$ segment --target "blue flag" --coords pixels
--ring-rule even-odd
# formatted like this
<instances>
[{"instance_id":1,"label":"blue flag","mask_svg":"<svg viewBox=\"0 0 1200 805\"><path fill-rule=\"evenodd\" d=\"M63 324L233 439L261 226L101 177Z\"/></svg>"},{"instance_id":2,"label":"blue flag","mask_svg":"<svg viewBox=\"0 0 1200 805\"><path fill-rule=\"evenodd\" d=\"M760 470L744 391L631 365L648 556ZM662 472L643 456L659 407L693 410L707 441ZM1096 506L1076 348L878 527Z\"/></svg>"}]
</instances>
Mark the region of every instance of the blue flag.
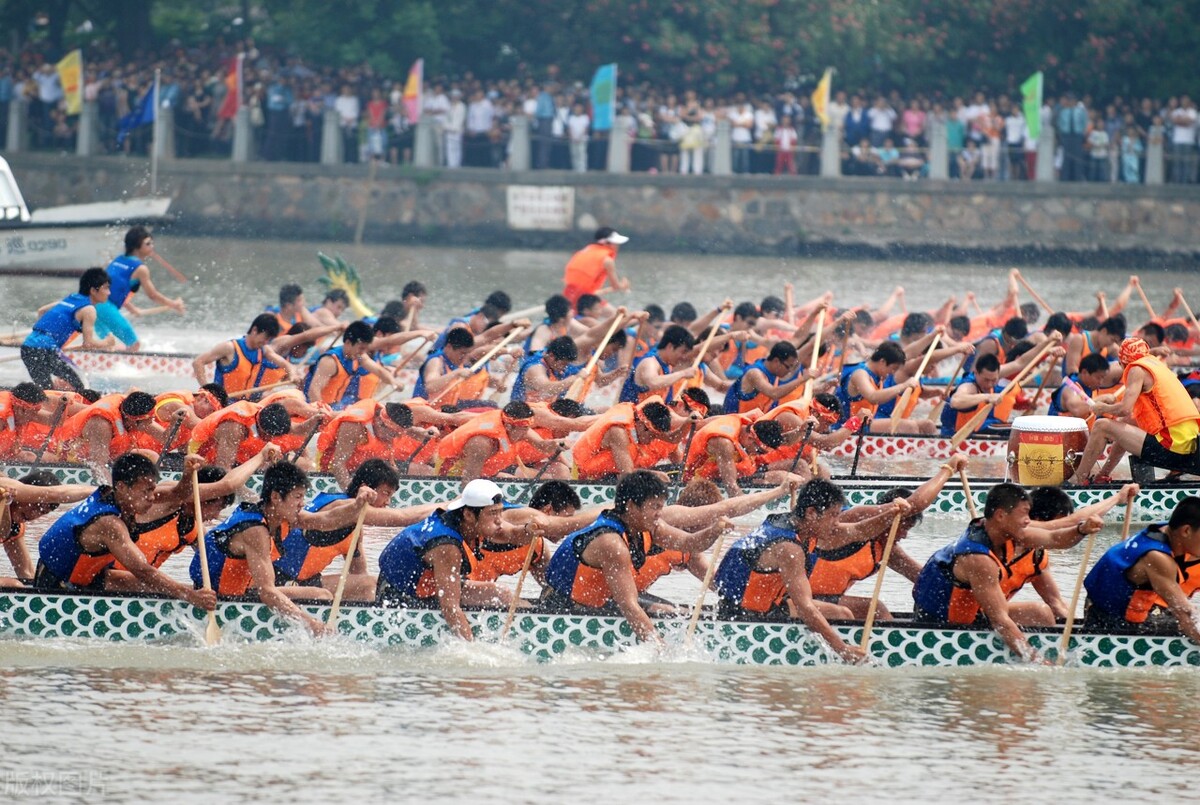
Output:
<instances>
[{"instance_id":1,"label":"blue flag","mask_svg":"<svg viewBox=\"0 0 1200 805\"><path fill-rule=\"evenodd\" d=\"M590 88L592 115L591 127L593 131L608 131L612 130L615 111L615 92L617 84L617 63L611 63L598 68L593 77Z\"/></svg>"},{"instance_id":2,"label":"blue flag","mask_svg":"<svg viewBox=\"0 0 1200 805\"><path fill-rule=\"evenodd\" d=\"M117 146L121 147L131 132L140 127L154 122L156 111L154 101L155 88L151 85L136 107L128 114L122 117L118 123Z\"/></svg>"}]
</instances>

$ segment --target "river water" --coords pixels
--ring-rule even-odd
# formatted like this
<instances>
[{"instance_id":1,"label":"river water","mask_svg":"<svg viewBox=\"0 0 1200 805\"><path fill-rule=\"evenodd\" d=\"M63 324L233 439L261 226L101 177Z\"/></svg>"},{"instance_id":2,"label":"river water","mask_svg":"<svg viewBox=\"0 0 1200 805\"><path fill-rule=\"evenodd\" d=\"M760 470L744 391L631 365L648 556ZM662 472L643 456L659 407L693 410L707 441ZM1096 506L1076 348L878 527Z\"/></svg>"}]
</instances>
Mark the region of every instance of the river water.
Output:
<instances>
[{"instance_id":1,"label":"river water","mask_svg":"<svg viewBox=\"0 0 1200 805\"><path fill-rule=\"evenodd\" d=\"M199 800L506 802L609 801L621 795L664 802L938 800L1091 802L1100 799L1155 801L1182 796L1200 768L1190 744L1200 705L1197 676L1190 670L1104 671L1042 668L896 669L830 667L797 670L723 666L636 649L605 661L575 659L540 665L499 646L450 644L428 651L381 650L300 637L270 645L223 644L213 649L85 643L0 641L0 790L14 800ZM148 349L197 351L241 331L284 282L297 281L319 302L317 250L338 251L360 269L366 298L379 306L412 278L429 285L428 322L470 309L497 286L510 290L517 307L532 306L557 289L564 254L163 238L158 247L175 266L199 278L182 287L155 269L155 279L171 296L181 291L190 308L184 319L161 316L137 324ZM784 279L796 281L798 301L831 288L843 304L881 301L895 283L906 286L911 308L931 308L950 293L973 289L986 305L1004 292L1005 267L867 263L638 254L634 240L619 259L636 286L629 303L692 301L699 307L781 293ZM1085 310L1100 286L1113 298L1125 280L1124 272L1046 268L1023 272L1052 304ZM29 326L32 308L70 292L71 281L2 278L0 323ZM919 561L956 535L963 523L931 515L904 546ZM1142 277L1157 308L1191 275L1159 273ZM1082 552L1078 547L1054 559L1059 585L1069 597ZM699 582L673 576L654 592L680 602L694 599ZM895 610L912 606L906 581L890 573L882 600ZM375 557L390 535L372 528L365 539L369 557ZM1111 525L1099 539L1099 551L1119 537ZM0 381L21 376L10 363ZM178 557L167 568L185 572ZM1131 319L1141 321L1136 296Z\"/></svg>"}]
</instances>

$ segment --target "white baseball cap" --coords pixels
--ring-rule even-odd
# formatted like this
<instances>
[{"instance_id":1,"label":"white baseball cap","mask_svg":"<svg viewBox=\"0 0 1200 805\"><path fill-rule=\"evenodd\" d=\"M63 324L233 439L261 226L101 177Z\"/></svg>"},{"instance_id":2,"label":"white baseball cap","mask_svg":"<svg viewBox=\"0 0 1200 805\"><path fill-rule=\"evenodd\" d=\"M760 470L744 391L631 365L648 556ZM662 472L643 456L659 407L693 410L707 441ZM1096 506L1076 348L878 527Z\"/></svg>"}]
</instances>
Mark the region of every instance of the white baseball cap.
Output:
<instances>
[{"instance_id":1,"label":"white baseball cap","mask_svg":"<svg viewBox=\"0 0 1200 805\"><path fill-rule=\"evenodd\" d=\"M630 238L614 231L606 238L601 242L603 242L615 245L621 245L627 243Z\"/></svg>"},{"instance_id":2,"label":"white baseball cap","mask_svg":"<svg viewBox=\"0 0 1200 805\"><path fill-rule=\"evenodd\" d=\"M488 479L476 479L469 482L464 486L460 497L449 503L446 507L446 511L453 511L464 507L483 508L503 501L504 494L498 485Z\"/></svg>"}]
</instances>

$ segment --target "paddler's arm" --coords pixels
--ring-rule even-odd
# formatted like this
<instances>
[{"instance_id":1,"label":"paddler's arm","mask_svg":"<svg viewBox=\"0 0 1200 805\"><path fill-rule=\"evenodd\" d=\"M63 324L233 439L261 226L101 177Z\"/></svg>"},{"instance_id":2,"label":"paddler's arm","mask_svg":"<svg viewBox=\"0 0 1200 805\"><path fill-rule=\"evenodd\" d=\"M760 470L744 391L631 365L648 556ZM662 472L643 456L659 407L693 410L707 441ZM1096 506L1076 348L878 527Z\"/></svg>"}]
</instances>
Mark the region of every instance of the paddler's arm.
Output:
<instances>
[{"instance_id":1,"label":"paddler's arm","mask_svg":"<svg viewBox=\"0 0 1200 805\"><path fill-rule=\"evenodd\" d=\"M14 479L0 477L0 489L7 490L13 502L20 504L49 504L58 505L74 503L86 498L97 490L94 485L76 484L60 484L52 486L39 486L22 483Z\"/></svg>"},{"instance_id":2,"label":"paddler's arm","mask_svg":"<svg viewBox=\"0 0 1200 805\"><path fill-rule=\"evenodd\" d=\"M369 372L378 378L383 383L395 386L400 387L400 382L395 376L391 370L383 366L374 360L364 355L359 360L361 365Z\"/></svg>"},{"instance_id":3,"label":"paddler's arm","mask_svg":"<svg viewBox=\"0 0 1200 805\"><path fill-rule=\"evenodd\" d=\"M911 388L915 389L918 385L917 379L913 378L885 388L876 388L870 383L865 371L855 371L849 381L848 385L852 396L860 396L873 405L878 405L901 396L906 389Z\"/></svg>"},{"instance_id":4,"label":"paddler's arm","mask_svg":"<svg viewBox=\"0 0 1200 805\"><path fill-rule=\"evenodd\" d=\"M1081 508L1069 515L1048 521L1039 521L1036 525L1041 528L1051 530L1063 527L1074 527L1090 517L1102 517L1117 505L1125 503L1140 492L1140 485L1131 483L1125 485L1116 493L1103 500Z\"/></svg>"},{"instance_id":5,"label":"paddler's arm","mask_svg":"<svg viewBox=\"0 0 1200 805\"><path fill-rule=\"evenodd\" d=\"M219 344L198 355L192 362L193 375L198 385L202 386L210 382L207 376L207 367L220 361L228 362L232 360L233 352L233 341L224 341Z\"/></svg>"},{"instance_id":6,"label":"paddler's arm","mask_svg":"<svg viewBox=\"0 0 1200 805\"><path fill-rule=\"evenodd\" d=\"M1082 394L1070 385L1064 383L1060 398L1061 407L1071 415L1086 420L1091 414L1091 399Z\"/></svg>"},{"instance_id":7,"label":"paddler's arm","mask_svg":"<svg viewBox=\"0 0 1200 805\"><path fill-rule=\"evenodd\" d=\"M962 383L952 394L946 403L953 409L963 411L974 409L981 404L994 404L999 401L1002 393L998 392L985 393L978 391L978 387L973 383ZM967 387L976 389L970 392Z\"/></svg>"},{"instance_id":8,"label":"paddler's arm","mask_svg":"<svg viewBox=\"0 0 1200 805\"><path fill-rule=\"evenodd\" d=\"M601 441L601 446L608 449L611 453L616 471L618 475L626 474L636 469L632 454L633 446L625 429L617 427L613 427L608 429Z\"/></svg>"},{"instance_id":9,"label":"paddler's arm","mask_svg":"<svg viewBox=\"0 0 1200 805\"><path fill-rule=\"evenodd\" d=\"M678 551L684 553L696 554L708 550L722 533L732 530L735 526L733 522L725 518L719 518L715 521L711 522L704 528L697 531L682 530L659 519L654 528L654 541L665 549Z\"/></svg>"},{"instance_id":10,"label":"paddler's arm","mask_svg":"<svg viewBox=\"0 0 1200 805\"><path fill-rule=\"evenodd\" d=\"M574 418L565 417L555 412L548 407L540 404L533 406L534 413L533 422L536 427L543 427L555 431L584 431L598 420L600 415L586 415Z\"/></svg>"},{"instance_id":11,"label":"paddler's arm","mask_svg":"<svg viewBox=\"0 0 1200 805\"><path fill-rule=\"evenodd\" d=\"M802 373L798 373L792 380L776 385L769 384L761 371L757 369L749 369L742 377L743 391L747 383L752 390L761 394L772 400L780 400L802 386L808 378Z\"/></svg>"},{"instance_id":12,"label":"paddler's arm","mask_svg":"<svg viewBox=\"0 0 1200 805\"><path fill-rule=\"evenodd\" d=\"M891 556L888 565L889 569L899 573L910 582L915 583L923 567L922 563L916 561L898 544L894 544Z\"/></svg>"},{"instance_id":13,"label":"paddler's arm","mask_svg":"<svg viewBox=\"0 0 1200 805\"><path fill-rule=\"evenodd\" d=\"M954 565L954 575L969 586L973 595L994 629L1001 637L1012 653L1022 660L1031 662L1038 660L1038 655L1009 614L1007 600L999 584L997 563L990 555L972 554L959 557Z\"/></svg>"},{"instance_id":14,"label":"paddler's arm","mask_svg":"<svg viewBox=\"0 0 1200 805\"><path fill-rule=\"evenodd\" d=\"M967 465L967 458L960 454L956 454L940 467L934 476L919 486L907 499L913 513L922 511L932 504L949 479L955 475Z\"/></svg>"},{"instance_id":15,"label":"paddler's arm","mask_svg":"<svg viewBox=\"0 0 1200 805\"><path fill-rule=\"evenodd\" d=\"M687 328L692 335L697 338L701 338L717 320L733 307L732 299L726 298L721 306L707 312L691 323Z\"/></svg>"},{"instance_id":16,"label":"paddler's arm","mask_svg":"<svg viewBox=\"0 0 1200 805\"><path fill-rule=\"evenodd\" d=\"M1050 608L1055 618L1065 620L1068 615L1068 606L1062 598L1058 587L1052 575L1048 572L1042 572L1034 576L1031 581L1031 585L1041 598Z\"/></svg>"},{"instance_id":17,"label":"paddler's arm","mask_svg":"<svg viewBox=\"0 0 1200 805\"><path fill-rule=\"evenodd\" d=\"M1067 340L1065 362L1065 373L1068 375L1077 373L1081 362L1084 339L1084 335L1077 333L1073 333Z\"/></svg>"},{"instance_id":18,"label":"paddler's arm","mask_svg":"<svg viewBox=\"0 0 1200 805\"><path fill-rule=\"evenodd\" d=\"M341 425L337 431L332 453L332 457L328 463L329 470L334 476L339 486L343 489L348 487L351 475L348 466L349 460L359 444L366 443L366 428L360 423L347 422Z\"/></svg>"},{"instance_id":19,"label":"paddler's arm","mask_svg":"<svg viewBox=\"0 0 1200 805\"><path fill-rule=\"evenodd\" d=\"M619 291L628 291L631 287L631 282L618 276L615 265L615 260L610 257L603 260L603 266L607 280L612 287Z\"/></svg>"},{"instance_id":20,"label":"paddler's arm","mask_svg":"<svg viewBox=\"0 0 1200 805\"><path fill-rule=\"evenodd\" d=\"M314 513L302 509L297 517L296 526L306 530L329 531L352 525L363 508L369 506L376 496L375 490L363 484L359 489L355 498L336 504L332 504Z\"/></svg>"},{"instance_id":21,"label":"paddler's arm","mask_svg":"<svg viewBox=\"0 0 1200 805\"><path fill-rule=\"evenodd\" d=\"M865 660L865 655L858 647L847 644L828 622L815 604L806 572L806 558L804 549L795 541L783 541L772 545L759 557L759 568L766 572L777 570L801 621L812 631L820 636L845 662L856 663Z\"/></svg>"},{"instance_id":22,"label":"paddler's arm","mask_svg":"<svg viewBox=\"0 0 1200 805\"><path fill-rule=\"evenodd\" d=\"M302 344L314 342L332 334L343 331L348 325L342 322L332 325L325 325L308 329L303 332L291 335L282 334L272 340L270 346L277 353L281 355L289 352L294 348Z\"/></svg>"},{"instance_id":23,"label":"paddler's arm","mask_svg":"<svg viewBox=\"0 0 1200 805\"><path fill-rule=\"evenodd\" d=\"M309 402L319 402L322 398L322 393L324 388L332 378L336 371L337 359L332 355L325 355L319 359L315 371L308 389L307 398Z\"/></svg>"},{"instance_id":24,"label":"paddler's arm","mask_svg":"<svg viewBox=\"0 0 1200 805\"><path fill-rule=\"evenodd\" d=\"M256 591L262 603L286 618L301 622L316 636L326 632L325 624L309 615L279 590L275 583L275 569L271 559L271 538L266 528L260 525L246 529L231 540L231 544L236 545L242 549L249 572L252 578L252 586Z\"/></svg>"},{"instance_id":25,"label":"paddler's arm","mask_svg":"<svg viewBox=\"0 0 1200 805\"><path fill-rule=\"evenodd\" d=\"M132 273L131 278L140 281L139 290L145 291L146 295L153 301L160 305L166 305L182 315L185 311L185 306L181 298L170 299L157 289L151 278L149 267L143 263Z\"/></svg>"},{"instance_id":26,"label":"paddler's arm","mask_svg":"<svg viewBox=\"0 0 1200 805\"><path fill-rule=\"evenodd\" d=\"M550 380L544 366L536 364L525 371L524 381L527 388L531 389L540 396L556 396L570 388L577 379L577 375L571 375L561 380Z\"/></svg>"},{"instance_id":27,"label":"paddler's arm","mask_svg":"<svg viewBox=\"0 0 1200 805\"><path fill-rule=\"evenodd\" d=\"M89 306L83 308L76 313L76 317L81 326L82 338L81 348L90 349L105 349L114 346L117 340L110 336L102 340L97 339L95 333L95 325L97 318L95 306Z\"/></svg>"},{"instance_id":28,"label":"paddler's arm","mask_svg":"<svg viewBox=\"0 0 1200 805\"><path fill-rule=\"evenodd\" d=\"M1122 312L1128 304L1135 289L1140 283L1140 278L1136 275L1131 275L1126 285L1119 294L1115 301L1109 307L1109 316L1115 316Z\"/></svg>"},{"instance_id":29,"label":"paddler's arm","mask_svg":"<svg viewBox=\"0 0 1200 805\"><path fill-rule=\"evenodd\" d=\"M1094 411L1098 414L1109 414L1116 418L1128 417L1132 415L1134 404L1144 391L1148 391L1152 386L1151 376L1141 366L1131 366L1126 376L1125 391L1124 396L1115 402L1095 402Z\"/></svg>"},{"instance_id":30,"label":"paddler's arm","mask_svg":"<svg viewBox=\"0 0 1200 805\"><path fill-rule=\"evenodd\" d=\"M1178 622L1180 630L1194 642L1200 643L1200 632L1190 600L1184 594L1178 583L1178 565L1170 555L1156 551L1150 551L1135 566L1135 570L1144 572L1150 585L1166 603Z\"/></svg>"},{"instance_id":31,"label":"paddler's arm","mask_svg":"<svg viewBox=\"0 0 1200 805\"><path fill-rule=\"evenodd\" d=\"M819 541L820 547L826 549L835 549L850 544L875 539L885 538L888 532L891 520L898 514L903 517L912 510L905 498L899 498L888 503L870 507L855 507L865 509L865 515L860 512L857 519L852 517L853 509L843 514L837 523L830 536Z\"/></svg>"},{"instance_id":32,"label":"paddler's arm","mask_svg":"<svg viewBox=\"0 0 1200 805\"><path fill-rule=\"evenodd\" d=\"M264 345L262 349L265 358L287 372L291 380L297 382L301 379L301 371L299 367L291 362L270 345ZM367 360L365 357L361 360Z\"/></svg>"},{"instance_id":33,"label":"paddler's arm","mask_svg":"<svg viewBox=\"0 0 1200 805\"><path fill-rule=\"evenodd\" d=\"M422 521L444 506L444 503L430 503L413 506L394 508L368 507L364 523L371 526L394 528L403 528Z\"/></svg>"},{"instance_id":34,"label":"paddler's arm","mask_svg":"<svg viewBox=\"0 0 1200 805\"><path fill-rule=\"evenodd\" d=\"M1104 524L1098 516L1090 516L1078 522L1050 529L1032 525L1025 528L1018 541L1022 545L1029 548L1038 548L1062 550L1072 547L1089 534L1099 532Z\"/></svg>"},{"instance_id":35,"label":"paddler's arm","mask_svg":"<svg viewBox=\"0 0 1200 805\"><path fill-rule=\"evenodd\" d=\"M411 341L421 339L428 341L435 341L438 335L435 331L422 329L415 329L410 331L403 331L384 336L377 336L372 342L372 351L381 351L399 347Z\"/></svg>"},{"instance_id":36,"label":"paddler's arm","mask_svg":"<svg viewBox=\"0 0 1200 805\"><path fill-rule=\"evenodd\" d=\"M606 336L614 321L619 318L624 318L628 312L625 307L618 307L612 315L605 317L579 335L574 337L581 358L587 353L592 352Z\"/></svg>"},{"instance_id":37,"label":"paddler's arm","mask_svg":"<svg viewBox=\"0 0 1200 805\"><path fill-rule=\"evenodd\" d=\"M594 538L584 551L584 557L591 566L599 568L609 588L613 601L627 621L640 641L662 644L662 638L658 634L652 622L639 603L632 562L627 547L621 537L616 532L606 532Z\"/></svg>"},{"instance_id":38,"label":"paddler's arm","mask_svg":"<svg viewBox=\"0 0 1200 805\"><path fill-rule=\"evenodd\" d=\"M145 556L132 541L126 528L117 517L101 517L87 529L120 564L150 591L161 593L183 600L198 608L210 611L216 608L216 594L210 590L198 590L174 580L162 573L148 562Z\"/></svg>"},{"instance_id":39,"label":"paddler's arm","mask_svg":"<svg viewBox=\"0 0 1200 805\"><path fill-rule=\"evenodd\" d=\"M267 443L260 452L244 463L227 472L221 480L211 483L200 483L201 500L207 500L224 497L235 494L247 484L253 475L265 465L275 463L281 456L281 449L273 443Z\"/></svg>"},{"instance_id":40,"label":"paddler's arm","mask_svg":"<svg viewBox=\"0 0 1200 805\"><path fill-rule=\"evenodd\" d=\"M680 529L689 530L702 527L720 518L735 518L748 514L765 505L790 493L796 482L789 480L772 489L745 494L703 506L691 507L675 504L667 505L660 516L660 521Z\"/></svg>"},{"instance_id":41,"label":"paddler's arm","mask_svg":"<svg viewBox=\"0 0 1200 805\"><path fill-rule=\"evenodd\" d=\"M729 496L733 497L742 494L738 481L739 477L736 465L737 454L733 442L728 439L720 438L712 438L707 445L708 457L717 462L717 469L721 484Z\"/></svg>"},{"instance_id":42,"label":"paddler's arm","mask_svg":"<svg viewBox=\"0 0 1200 805\"><path fill-rule=\"evenodd\" d=\"M664 374L656 361L644 360L639 364L635 374L635 380L639 386L654 391L669 388L681 380L689 379L698 373L699 369L693 370L690 366L684 369Z\"/></svg>"},{"instance_id":43,"label":"paddler's arm","mask_svg":"<svg viewBox=\"0 0 1200 805\"><path fill-rule=\"evenodd\" d=\"M110 303L103 303L95 307L97 322L102 324L121 342L126 345L128 351L135 352L140 349L140 342L132 326L116 307Z\"/></svg>"},{"instance_id":44,"label":"paddler's arm","mask_svg":"<svg viewBox=\"0 0 1200 805\"><path fill-rule=\"evenodd\" d=\"M497 444L490 438L483 435L477 435L467 440L462 449L462 479L464 483L482 477L484 467L488 459L497 453Z\"/></svg>"},{"instance_id":45,"label":"paddler's arm","mask_svg":"<svg viewBox=\"0 0 1200 805\"><path fill-rule=\"evenodd\" d=\"M506 509L502 514L502 529L500 542L517 545L528 544L534 532L555 543L570 533L592 524L601 512L599 508L593 507L565 516L549 514L526 507L515 509Z\"/></svg>"},{"instance_id":46,"label":"paddler's arm","mask_svg":"<svg viewBox=\"0 0 1200 805\"><path fill-rule=\"evenodd\" d=\"M472 374L470 367L466 366L447 372L441 373L444 368L444 361L440 358L433 358L425 367L425 375L426 397L433 400L440 392L453 383L461 379L469 378Z\"/></svg>"},{"instance_id":47,"label":"paddler's arm","mask_svg":"<svg viewBox=\"0 0 1200 805\"><path fill-rule=\"evenodd\" d=\"M462 552L456 544L442 544L427 551L424 558L426 563L432 568L437 588L439 607L451 631L460 638L466 641L473 641L473 636L470 624L461 606L462 588L463 581L461 574Z\"/></svg>"}]
</instances>

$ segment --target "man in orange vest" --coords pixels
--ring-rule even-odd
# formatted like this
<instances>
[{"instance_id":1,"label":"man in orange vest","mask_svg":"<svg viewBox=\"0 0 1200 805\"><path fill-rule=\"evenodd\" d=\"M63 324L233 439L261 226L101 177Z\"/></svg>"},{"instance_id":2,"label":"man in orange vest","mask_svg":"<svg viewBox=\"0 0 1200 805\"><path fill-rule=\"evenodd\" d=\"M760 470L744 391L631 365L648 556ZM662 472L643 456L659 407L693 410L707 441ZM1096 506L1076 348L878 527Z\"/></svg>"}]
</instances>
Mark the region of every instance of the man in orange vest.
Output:
<instances>
[{"instance_id":1,"label":"man in orange vest","mask_svg":"<svg viewBox=\"0 0 1200 805\"><path fill-rule=\"evenodd\" d=\"M1086 483L1091 481L1090 473L1105 445L1112 443L1145 463L1170 470L1200 474L1197 464L1197 448L1200 435L1200 415L1181 381L1162 361L1152 355L1146 342L1132 336L1121 343L1117 357L1124 370L1122 381L1126 392L1119 402L1103 397L1095 401L1094 410L1097 415L1112 414L1114 419L1099 418L1094 425L1074 476ZM1131 416L1135 424L1118 421Z\"/></svg>"},{"instance_id":2,"label":"man in orange vest","mask_svg":"<svg viewBox=\"0 0 1200 805\"><path fill-rule=\"evenodd\" d=\"M582 295L599 293L606 278L614 289L627 292L631 286L629 280L618 277L615 264L618 247L628 242L629 238L620 234L610 227L601 227L596 231L593 242L572 256L565 268L563 294L574 306Z\"/></svg>"},{"instance_id":3,"label":"man in orange vest","mask_svg":"<svg viewBox=\"0 0 1200 805\"><path fill-rule=\"evenodd\" d=\"M547 471L550 478L566 478L570 474L566 464L557 460L557 453L561 452L561 444L541 438L533 428L534 413L527 403L517 401L508 403L503 410L480 414L441 439L437 452L440 474L445 475L461 475L465 482L486 476L490 477L507 471L520 463L519 444L526 441L537 451L547 455L556 454L555 462Z\"/></svg>"},{"instance_id":4,"label":"man in orange vest","mask_svg":"<svg viewBox=\"0 0 1200 805\"><path fill-rule=\"evenodd\" d=\"M730 497L742 494L738 482L739 478L750 478L760 470L759 458L783 445L782 429L777 421L757 421L757 412L746 414L729 414L713 418L697 430L689 448L685 464L685 475L718 478Z\"/></svg>"}]
</instances>

